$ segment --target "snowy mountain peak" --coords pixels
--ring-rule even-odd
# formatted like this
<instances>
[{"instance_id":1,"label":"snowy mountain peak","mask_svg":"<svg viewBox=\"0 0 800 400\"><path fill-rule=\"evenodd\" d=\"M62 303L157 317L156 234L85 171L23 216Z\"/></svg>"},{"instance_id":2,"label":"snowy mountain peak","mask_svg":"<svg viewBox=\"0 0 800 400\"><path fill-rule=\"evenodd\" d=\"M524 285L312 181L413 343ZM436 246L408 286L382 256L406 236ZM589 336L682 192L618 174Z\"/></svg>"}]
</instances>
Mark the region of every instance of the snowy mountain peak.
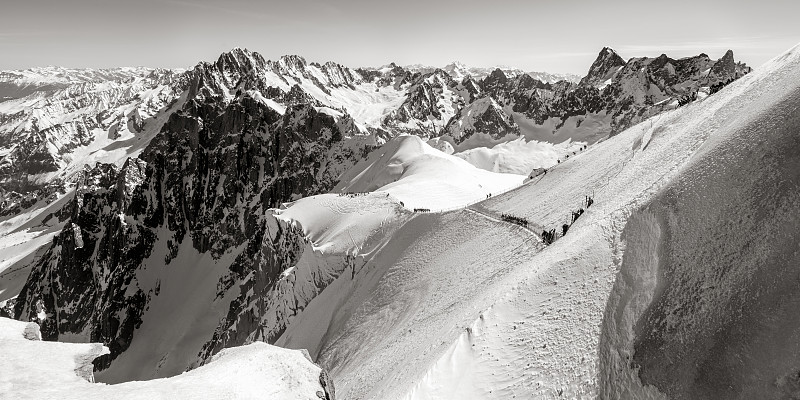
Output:
<instances>
[{"instance_id":1,"label":"snowy mountain peak","mask_svg":"<svg viewBox=\"0 0 800 400\"><path fill-rule=\"evenodd\" d=\"M303 57L296 55L285 55L280 57L277 64L286 70L291 71L300 71L304 70L307 64L305 59Z\"/></svg>"},{"instance_id":2,"label":"snowy mountain peak","mask_svg":"<svg viewBox=\"0 0 800 400\"><path fill-rule=\"evenodd\" d=\"M564 80L570 82L577 83L582 78L576 74L562 73L536 72L538 71L525 72L517 68L502 65L498 65L493 67L470 67L459 61L454 61L449 64L441 68L452 76L454 80L461 81L468 75L477 80L483 79L487 77L496 70L501 70L509 79L528 74L533 78L546 83L553 83Z\"/></svg>"},{"instance_id":3,"label":"snowy mountain peak","mask_svg":"<svg viewBox=\"0 0 800 400\"><path fill-rule=\"evenodd\" d=\"M509 79L505 72L499 68L495 68L482 82L483 90L490 90L496 87L504 86Z\"/></svg>"},{"instance_id":4,"label":"snowy mountain peak","mask_svg":"<svg viewBox=\"0 0 800 400\"><path fill-rule=\"evenodd\" d=\"M220 55L217 62L219 64L223 64L228 63L237 66L246 66L251 69L252 69L259 65L263 65L265 61L263 57L259 53L250 51L246 49L236 47L231 50Z\"/></svg>"},{"instance_id":5,"label":"snowy mountain peak","mask_svg":"<svg viewBox=\"0 0 800 400\"><path fill-rule=\"evenodd\" d=\"M455 61L441 68L449 74L456 80L461 80L465 77L471 74L467 66L462 63L458 61Z\"/></svg>"},{"instance_id":6,"label":"snowy mountain peak","mask_svg":"<svg viewBox=\"0 0 800 400\"><path fill-rule=\"evenodd\" d=\"M735 73L736 67L736 63L734 59L733 51L729 49L712 67L711 72L717 74L730 74Z\"/></svg>"},{"instance_id":7,"label":"snowy mountain peak","mask_svg":"<svg viewBox=\"0 0 800 400\"><path fill-rule=\"evenodd\" d=\"M194 78L201 76L205 76L208 85L212 92L219 94L223 93L222 87L234 88L241 81L242 77L253 75L255 71L260 71L267 68L268 62L258 53L237 47L229 51L221 54L214 64L210 64L202 62L198 64L193 72Z\"/></svg>"},{"instance_id":8,"label":"snowy mountain peak","mask_svg":"<svg viewBox=\"0 0 800 400\"><path fill-rule=\"evenodd\" d=\"M377 176L382 186L405 174L421 181L420 170L385 151L397 136L414 135L398 140L411 156L430 154L430 144L455 154L469 171L459 183L489 171L513 172L520 181L534 168L549 168L587 145L618 133L652 115L675 108L676 99L709 88L710 76L726 82L741 76L731 54L714 63L704 55L687 59L633 58L626 63L614 50L603 48L583 83L545 81L510 67L470 68L457 61L440 68L388 66L353 70L334 62L312 63L292 54L271 62L246 49L234 48L213 62L203 62L183 75L169 74L170 83L82 83L54 96L0 103L0 142L22 146L0 148L0 179L65 171L77 164L103 162L83 173L65 216L43 241L46 250L28 264L32 274L14 309L18 318L37 318L44 311L43 331L51 338L86 335L110 345L111 353L96 364L107 381L168 375L183 371L200 357L204 362L224 348L256 340L277 341L309 303L339 276L356 276L360 267L349 254L318 253L320 242L309 240L309 224L295 225L274 217L268 208L333 190L360 160L389 160ZM203 323L191 326L193 342L183 345L189 325L178 323L168 338L150 324L169 311ZM414 197L399 205L392 196L378 196L394 218L405 218ZM170 299L190 296L181 290L186 279L192 279L193 310L177 309ZM353 192L331 197L338 204L371 199ZM430 167L449 184L453 177L435 161ZM471 194L452 203L436 200L444 208L472 202ZM380 219L369 231L382 236L386 226ZM481 180L479 198L496 191ZM424 192L453 193L436 183ZM155 334L165 348L149 351ZM348 235L347 252L361 247Z\"/></svg>"},{"instance_id":9,"label":"snowy mountain peak","mask_svg":"<svg viewBox=\"0 0 800 400\"><path fill-rule=\"evenodd\" d=\"M608 47L604 47L599 53L597 58L590 67L588 74L581 81L582 85L586 83L597 85L609 79L613 73L626 64L625 60L621 57L612 49Z\"/></svg>"}]
</instances>

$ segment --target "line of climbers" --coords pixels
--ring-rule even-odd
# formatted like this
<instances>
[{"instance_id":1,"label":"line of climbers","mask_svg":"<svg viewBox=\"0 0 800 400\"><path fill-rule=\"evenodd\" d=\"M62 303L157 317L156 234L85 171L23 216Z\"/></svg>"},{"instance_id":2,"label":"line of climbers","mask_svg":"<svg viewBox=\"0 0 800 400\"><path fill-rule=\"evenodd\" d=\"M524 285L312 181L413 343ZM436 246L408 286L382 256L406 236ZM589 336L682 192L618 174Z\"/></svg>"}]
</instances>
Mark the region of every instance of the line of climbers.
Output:
<instances>
[{"instance_id":1,"label":"line of climbers","mask_svg":"<svg viewBox=\"0 0 800 400\"><path fill-rule=\"evenodd\" d=\"M711 86L710 89L709 94L714 94L716 93L726 86L731 83L736 79L732 78L729 78L728 80L723 82L723 81L718 82Z\"/></svg>"},{"instance_id":2,"label":"line of climbers","mask_svg":"<svg viewBox=\"0 0 800 400\"><path fill-rule=\"evenodd\" d=\"M543 230L541 236L544 244L549 245L559 238L565 236L571 226L594 202L593 197L586 195L584 201L584 207L572 212L571 210L568 219L569 222L562 225L560 235L555 228L549 230Z\"/></svg>"},{"instance_id":3,"label":"line of climbers","mask_svg":"<svg viewBox=\"0 0 800 400\"><path fill-rule=\"evenodd\" d=\"M577 155L577 153L587 149L588 147L588 145L584 145L584 146L579 147L577 151L573 151L572 153L573 157L575 155ZM565 160L569 158L570 156L570 154L565 154L564 159ZM561 160L559 159L558 158L557 163L560 164ZM546 169L545 172L546 174Z\"/></svg>"},{"instance_id":4,"label":"line of climbers","mask_svg":"<svg viewBox=\"0 0 800 400\"><path fill-rule=\"evenodd\" d=\"M371 192L343 192L338 194L339 197L347 197L354 198L352 197L365 196L371 194Z\"/></svg>"},{"instance_id":5,"label":"line of climbers","mask_svg":"<svg viewBox=\"0 0 800 400\"><path fill-rule=\"evenodd\" d=\"M503 213L500 218L504 221L516 224L525 227L527 227L529 223L527 219L508 214Z\"/></svg>"},{"instance_id":6,"label":"line of climbers","mask_svg":"<svg viewBox=\"0 0 800 400\"><path fill-rule=\"evenodd\" d=\"M688 104L696 100L697 98L697 92L692 92L692 93L686 96L681 97L678 101L678 107L680 107Z\"/></svg>"}]
</instances>

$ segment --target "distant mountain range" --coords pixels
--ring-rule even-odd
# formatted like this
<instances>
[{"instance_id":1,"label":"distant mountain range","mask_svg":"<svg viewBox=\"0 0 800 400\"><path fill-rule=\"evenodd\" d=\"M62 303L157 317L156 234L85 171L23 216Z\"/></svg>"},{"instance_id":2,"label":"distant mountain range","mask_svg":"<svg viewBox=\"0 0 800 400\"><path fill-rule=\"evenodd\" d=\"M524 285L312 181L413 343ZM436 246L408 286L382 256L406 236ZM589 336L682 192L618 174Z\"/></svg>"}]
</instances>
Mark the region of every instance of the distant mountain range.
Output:
<instances>
[{"instance_id":1,"label":"distant mountain range","mask_svg":"<svg viewBox=\"0 0 800 400\"><path fill-rule=\"evenodd\" d=\"M507 76L512 78L523 74L528 74L533 78L546 83L554 83L563 80L576 83L581 79L581 75L566 73L530 72L526 72L520 69L506 66L484 67L470 67L458 61L455 61L440 68L449 74L455 80L459 81L464 79L465 77L470 76L475 80L480 80L486 77L496 69L500 69ZM437 67L424 66L420 64L404 66L405 69L416 72L427 73L435 71Z\"/></svg>"}]
</instances>

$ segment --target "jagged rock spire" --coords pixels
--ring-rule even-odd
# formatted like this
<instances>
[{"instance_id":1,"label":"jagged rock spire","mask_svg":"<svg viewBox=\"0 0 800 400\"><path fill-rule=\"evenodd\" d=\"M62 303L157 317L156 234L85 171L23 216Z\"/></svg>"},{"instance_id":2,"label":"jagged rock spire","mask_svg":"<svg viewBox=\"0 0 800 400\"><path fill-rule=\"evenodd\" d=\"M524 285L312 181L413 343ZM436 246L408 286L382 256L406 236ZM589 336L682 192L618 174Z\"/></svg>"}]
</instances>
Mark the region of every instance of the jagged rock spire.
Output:
<instances>
[{"instance_id":1,"label":"jagged rock spire","mask_svg":"<svg viewBox=\"0 0 800 400\"><path fill-rule=\"evenodd\" d=\"M591 66L587 75L581 80L581 84L587 84L585 83L595 84L607 80L618 68L623 66L626 64L624 59L617 54L614 50L608 47L605 47L599 52L598 56Z\"/></svg>"}]
</instances>

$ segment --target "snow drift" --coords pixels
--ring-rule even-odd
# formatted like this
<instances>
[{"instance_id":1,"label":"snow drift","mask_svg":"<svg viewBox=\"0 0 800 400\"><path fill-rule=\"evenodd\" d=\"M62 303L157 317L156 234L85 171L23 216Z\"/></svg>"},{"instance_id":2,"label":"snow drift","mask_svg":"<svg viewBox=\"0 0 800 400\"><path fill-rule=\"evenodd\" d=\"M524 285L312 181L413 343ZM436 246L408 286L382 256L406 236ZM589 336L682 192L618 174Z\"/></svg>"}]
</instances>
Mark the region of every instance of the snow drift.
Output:
<instances>
[{"instance_id":1,"label":"snow drift","mask_svg":"<svg viewBox=\"0 0 800 400\"><path fill-rule=\"evenodd\" d=\"M486 198L490 193L498 194L520 185L527 176L517 174L492 172L478 168L458 157L449 155L430 146L417 136L401 136L388 142L378 150L372 152L366 160L360 162L340 178L340 183L333 192L364 192L380 190L389 193L401 201L408 208L423 208L435 211L462 207Z\"/></svg>"},{"instance_id":2,"label":"snow drift","mask_svg":"<svg viewBox=\"0 0 800 400\"><path fill-rule=\"evenodd\" d=\"M46 342L42 341L37 324L0 318L0 352L5 355L0 367L0 392L3 398L26 399L157 399L180 398L271 399L333 399L333 387L323 371L307 359L307 355L300 351L283 349L262 343L254 343L247 346L227 349L219 354L206 366L171 378L111 385L93 383L92 360L99 355L108 352L107 348L97 343L78 344Z\"/></svg>"}]
</instances>

